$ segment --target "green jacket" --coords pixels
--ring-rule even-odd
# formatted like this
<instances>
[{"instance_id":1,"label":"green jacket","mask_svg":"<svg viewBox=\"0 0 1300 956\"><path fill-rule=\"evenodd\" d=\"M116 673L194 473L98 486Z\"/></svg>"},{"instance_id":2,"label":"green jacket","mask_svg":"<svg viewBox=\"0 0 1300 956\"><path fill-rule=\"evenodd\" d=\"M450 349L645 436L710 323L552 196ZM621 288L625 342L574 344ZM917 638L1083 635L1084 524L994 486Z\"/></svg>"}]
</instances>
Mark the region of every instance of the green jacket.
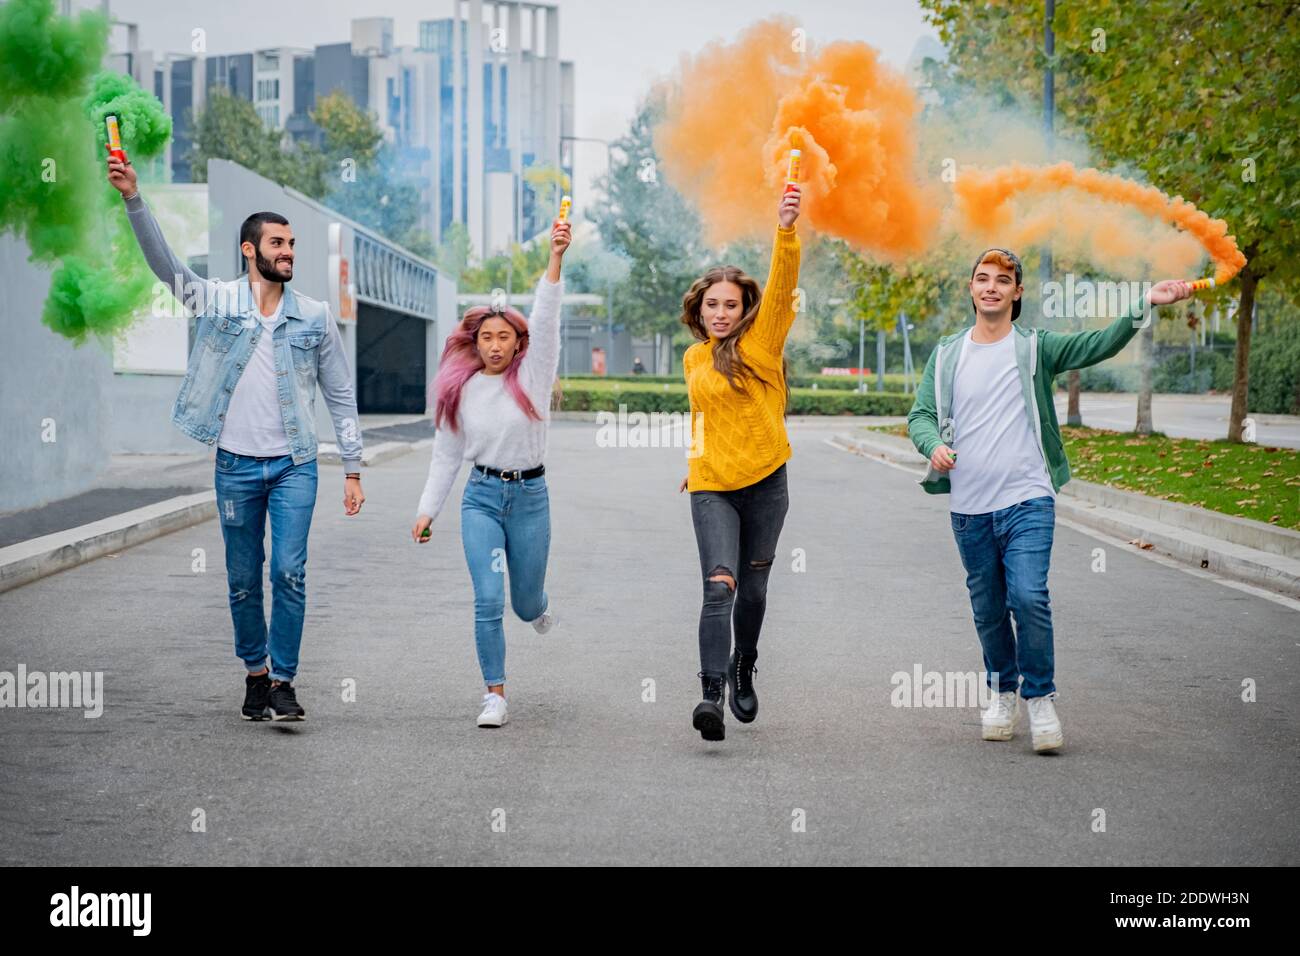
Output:
<instances>
[{"instance_id":1,"label":"green jacket","mask_svg":"<svg viewBox=\"0 0 1300 956\"><path fill-rule=\"evenodd\" d=\"M1034 428L1053 488L1057 490L1070 479L1069 463L1062 443L1052 395L1055 377L1065 371L1094 365L1117 354L1145 324L1133 321L1142 317L1144 305L1140 302L1105 328L1072 333L1026 328L1014 323L1015 350L1026 411ZM929 358L908 417L909 436L917 450L928 459L941 443L953 447L954 424L951 416L953 384L966 329L942 338ZM931 464L919 484L930 494L950 493L950 477L935 470Z\"/></svg>"}]
</instances>

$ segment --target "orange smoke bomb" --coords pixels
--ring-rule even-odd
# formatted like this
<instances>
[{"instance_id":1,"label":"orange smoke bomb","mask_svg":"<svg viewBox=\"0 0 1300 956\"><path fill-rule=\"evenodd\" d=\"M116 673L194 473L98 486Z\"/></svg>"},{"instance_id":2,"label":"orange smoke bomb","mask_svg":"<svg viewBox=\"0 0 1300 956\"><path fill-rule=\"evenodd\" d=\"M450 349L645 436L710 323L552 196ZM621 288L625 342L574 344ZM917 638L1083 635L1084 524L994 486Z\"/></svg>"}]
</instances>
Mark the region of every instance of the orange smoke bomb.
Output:
<instances>
[{"instance_id":1,"label":"orange smoke bomb","mask_svg":"<svg viewBox=\"0 0 1300 956\"><path fill-rule=\"evenodd\" d=\"M1203 278L1192 281L1190 285L1193 292L1215 288L1216 283L1214 278Z\"/></svg>"},{"instance_id":2,"label":"orange smoke bomb","mask_svg":"<svg viewBox=\"0 0 1300 956\"><path fill-rule=\"evenodd\" d=\"M105 118L107 141L106 147L111 157L123 163L128 163L126 154L122 148L118 118L115 114L107 114Z\"/></svg>"},{"instance_id":3,"label":"orange smoke bomb","mask_svg":"<svg viewBox=\"0 0 1300 956\"><path fill-rule=\"evenodd\" d=\"M561 197L560 209L558 217L560 222L567 222L570 213L572 201L570 196L566 195Z\"/></svg>"},{"instance_id":4,"label":"orange smoke bomb","mask_svg":"<svg viewBox=\"0 0 1300 956\"><path fill-rule=\"evenodd\" d=\"M789 162L786 180L785 192L789 192L792 186L798 185L799 180L801 161L801 151L798 149L791 149L789 156Z\"/></svg>"}]
</instances>

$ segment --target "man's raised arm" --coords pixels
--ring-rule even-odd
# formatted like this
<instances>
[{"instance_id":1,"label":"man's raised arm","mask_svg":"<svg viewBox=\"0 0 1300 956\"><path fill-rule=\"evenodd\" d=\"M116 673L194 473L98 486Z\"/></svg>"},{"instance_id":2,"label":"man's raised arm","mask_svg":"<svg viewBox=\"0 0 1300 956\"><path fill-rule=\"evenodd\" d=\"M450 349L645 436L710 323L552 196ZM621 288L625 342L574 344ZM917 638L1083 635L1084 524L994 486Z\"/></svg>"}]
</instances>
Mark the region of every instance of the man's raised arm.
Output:
<instances>
[{"instance_id":1,"label":"man's raised arm","mask_svg":"<svg viewBox=\"0 0 1300 956\"><path fill-rule=\"evenodd\" d=\"M215 294L218 283L201 277L181 261L169 247L157 222L139 192L136 174L132 166L111 158L107 161L109 183L122 194L125 202L128 218L147 263L159 280L164 282L185 308L193 314L202 313Z\"/></svg>"}]
</instances>

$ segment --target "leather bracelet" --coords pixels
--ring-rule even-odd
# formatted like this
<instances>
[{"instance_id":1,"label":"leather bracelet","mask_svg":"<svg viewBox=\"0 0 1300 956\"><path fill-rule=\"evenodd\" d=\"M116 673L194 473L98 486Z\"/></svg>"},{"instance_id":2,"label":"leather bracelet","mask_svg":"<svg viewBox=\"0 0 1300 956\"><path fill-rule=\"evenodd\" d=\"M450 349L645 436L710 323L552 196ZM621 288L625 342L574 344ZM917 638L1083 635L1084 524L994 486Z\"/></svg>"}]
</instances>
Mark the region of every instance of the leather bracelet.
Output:
<instances>
[{"instance_id":1,"label":"leather bracelet","mask_svg":"<svg viewBox=\"0 0 1300 956\"><path fill-rule=\"evenodd\" d=\"M360 473L345 473L345 479L354 478L359 480L361 476Z\"/></svg>"}]
</instances>

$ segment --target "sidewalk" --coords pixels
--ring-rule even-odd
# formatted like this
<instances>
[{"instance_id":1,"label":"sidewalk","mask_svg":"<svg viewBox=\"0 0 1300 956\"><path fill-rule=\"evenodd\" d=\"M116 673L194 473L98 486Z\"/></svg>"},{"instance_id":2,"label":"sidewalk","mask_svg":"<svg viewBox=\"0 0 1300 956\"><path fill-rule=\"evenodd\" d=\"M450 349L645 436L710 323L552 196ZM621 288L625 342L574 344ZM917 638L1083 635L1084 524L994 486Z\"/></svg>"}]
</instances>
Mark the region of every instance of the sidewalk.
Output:
<instances>
[{"instance_id":1,"label":"sidewalk","mask_svg":"<svg viewBox=\"0 0 1300 956\"><path fill-rule=\"evenodd\" d=\"M187 455L115 455L94 488L72 497L49 502L35 508L0 514L0 593L52 574L216 517L212 449ZM427 417L412 415L362 415L361 420L364 445L363 468L390 460L432 440L432 425ZM325 465L341 463L335 443L321 441L318 447L318 461Z\"/></svg>"},{"instance_id":2,"label":"sidewalk","mask_svg":"<svg viewBox=\"0 0 1300 956\"><path fill-rule=\"evenodd\" d=\"M1300 532L1188 505L1158 499L1075 478L1062 487L1056 503L1057 515L1111 536L1143 550L1152 549L1182 563L1300 600ZM919 479L926 469L926 461L907 440L889 434L860 428L836 432L833 442L844 449L912 470Z\"/></svg>"}]
</instances>

